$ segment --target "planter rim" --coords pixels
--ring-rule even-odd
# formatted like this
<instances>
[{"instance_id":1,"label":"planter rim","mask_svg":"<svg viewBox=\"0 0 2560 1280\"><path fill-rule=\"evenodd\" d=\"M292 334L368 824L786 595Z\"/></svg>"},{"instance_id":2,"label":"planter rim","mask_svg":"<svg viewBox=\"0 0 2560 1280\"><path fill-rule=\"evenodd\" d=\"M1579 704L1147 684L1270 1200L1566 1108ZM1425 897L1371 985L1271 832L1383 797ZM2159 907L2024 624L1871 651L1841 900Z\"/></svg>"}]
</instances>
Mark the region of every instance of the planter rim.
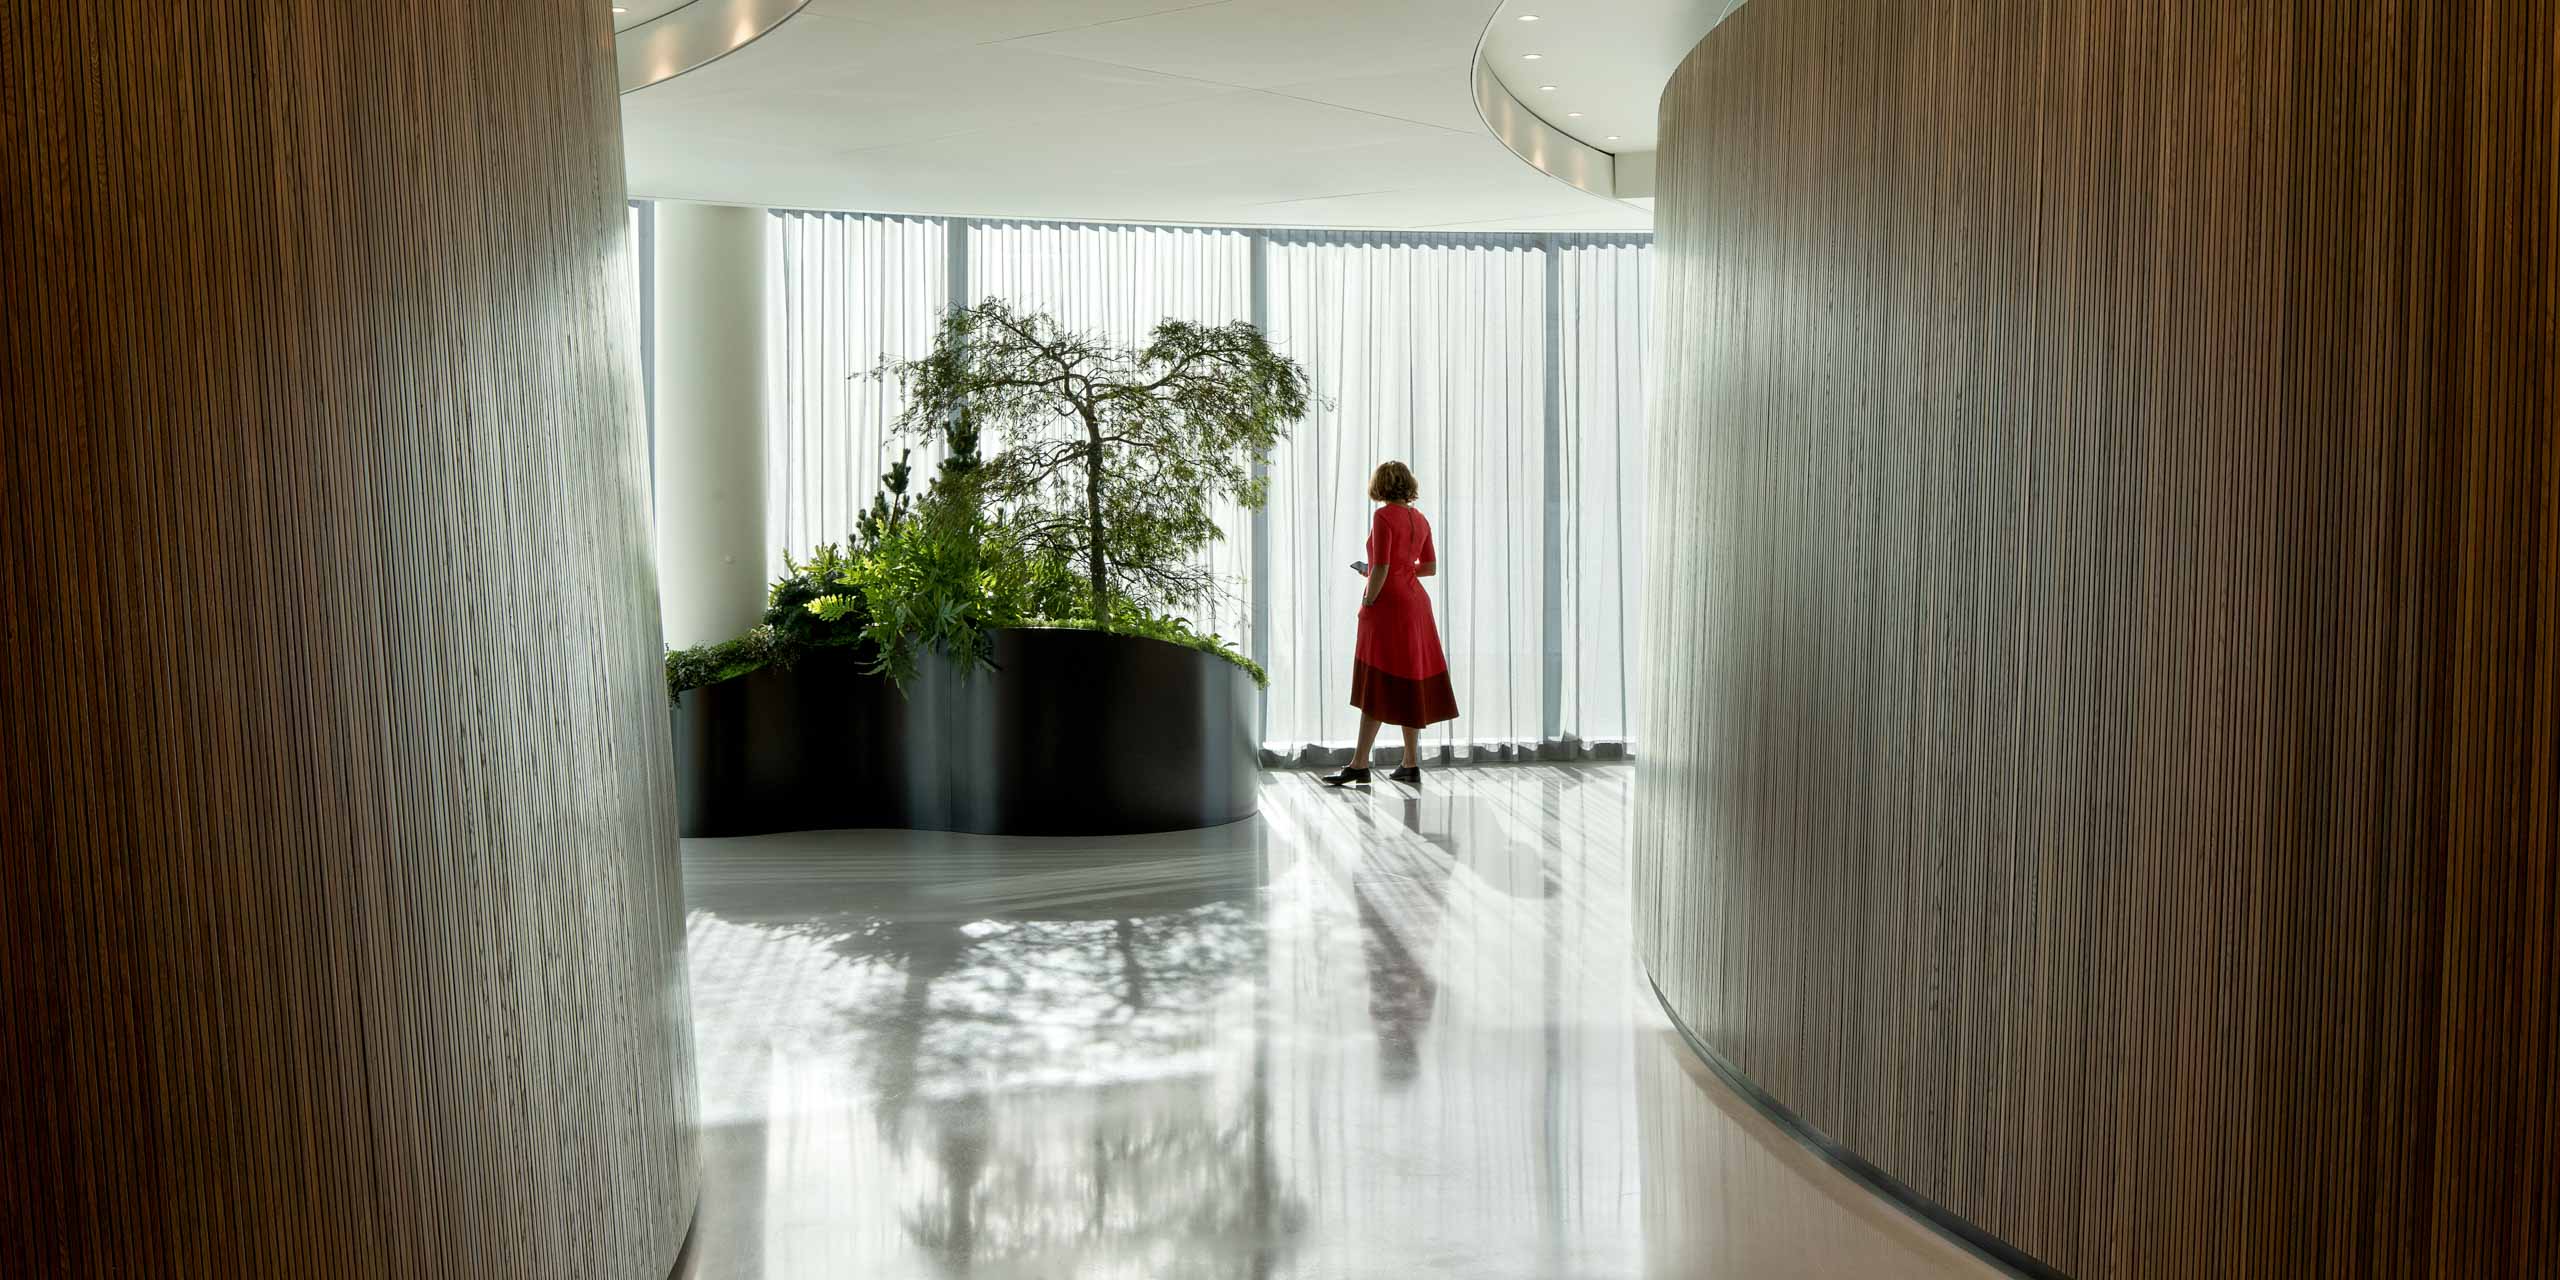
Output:
<instances>
[{"instance_id":1,"label":"planter rim","mask_svg":"<svg viewBox=\"0 0 2560 1280\"><path fill-rule=\"evenodd\" d=\"M1039 624L1035 623L989 629L1000 632L1024 632L1082 634L1099 636L1117 640L1145 642L1162 645L1222 663L1250 677L1250 672L1240 665L1222 655L1158 637L1113 631L1100 628L1058 624Z\"/></svg>"},{"instance_id":2,"label":"planter rim","mask_svg":"<svg viewBox=\"0 0 2560 1280\"><path fill-rule=\"evenodd\" d=\"M1222 655L1158 637L1071 625L1035 623L993 628L989 632L1059 633L1092 635L1125 641L1143 642L1161 645L1217 662L1249 680L1254 678L1252 670ZM669 692L670 699L680 699L683 695L730 684L783 665L771 660L749 669L708 683ZM865 647L861 641L853 643L813 647L801 657L837 650L856 650Z\"/></svg>"}]
</instances>

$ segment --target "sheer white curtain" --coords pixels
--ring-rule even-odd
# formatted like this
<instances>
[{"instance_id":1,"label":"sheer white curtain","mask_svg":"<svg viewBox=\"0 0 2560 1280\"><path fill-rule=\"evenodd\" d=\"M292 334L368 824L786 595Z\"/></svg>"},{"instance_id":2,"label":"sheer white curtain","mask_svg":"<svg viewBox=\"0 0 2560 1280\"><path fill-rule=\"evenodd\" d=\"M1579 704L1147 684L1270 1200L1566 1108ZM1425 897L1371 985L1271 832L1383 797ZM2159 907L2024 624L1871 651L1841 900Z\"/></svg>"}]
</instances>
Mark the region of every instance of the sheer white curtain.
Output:
<instances>
[{"instance_id":1,"label":"sheer white curtain","mask_svg":"<svg viewBox=\"0 0 2560 1280\"><path fill-rule=\"evenodd\" d=\"M1053 315L1070 329L1099 334L1116 342L1138 344L1166 317L1214 325L1250 318L1250 235L1237 230L1085 224L978 222L969 228L970 301L993 297Z\"/></svg>"},{"instance_id":2,"label":"sheer white curtain","mask_svg":"<svg viewBox=\"0 0 2560 1280\"><path fill-rule=\"evenodd\" d=\"M1238 230L1090 224L983 222L969 225L968 264L970 301L992 297L1052 315L1068 328L1127 345L1142 345L1156 326L1168 317L1210 325L1251 319L1251 236ZM1218 516L1223 536L1202 551L1202 562L1224 587L1214 598L1186 611L1198 630L1217 633L1241 649L1250 649L1250 515L1228 503Z\"/></svg>"},{"instance_id":3,"label":"sheer white curtain","mask_svg":"<svg viewBox=\"0 0 2560 1280\"><path fill-rule=\"evenodd\" d=\"M895 386L859 376L885 359L925 355L948 302L948 224L938 219L778 211L770 248L770 303L767 515L769 572L779 575L783 553L801 554L820 542L842 542L877 491L880 475L903 447L888 439L887 425L904 404ZM916 448L916 490L927 482L935 450Z\"/></svg>"},{"instance_id":4,"label":"sheer white curtain","mask_svg":"<svg viewBox=\"0 0 2560 1280\"><path fill-rule=\"evenodd\" d=\"M1542 738L1546 371L1547 262L1540 242L1525 237L1417 237L1387 233L1274 233L1269 252L1269 323L1276 343L1307 366L1329 404L1308 417L1274 461L1270 526L1270 688L1265 743L1285 755L1351 742L1358 715L1346 702L1361 580L1346 566L1362 558L1371 510L1364 488L1375 465L1391 457L1409 462L1421 482L1420 508L1433 525L1440 570L1428 581L1462 716L1425 732L1425 751L1508 758Z\"/></svg>"},{"instance_id":5,"label":"sheer white curtain","mask_svg":"<svg viewBox=\"0 0 2560 1280\"><path fill-rule=\"evenodd\" d=\"M1651 316L1650 243L1642 239L1557 241L1558 312L1560 544L1555 582L1561 596L1560 732L1567 743L1622 744L1631 736L1643 580L1647 449L1645 384Z\"/></svg>"}]
</instances>

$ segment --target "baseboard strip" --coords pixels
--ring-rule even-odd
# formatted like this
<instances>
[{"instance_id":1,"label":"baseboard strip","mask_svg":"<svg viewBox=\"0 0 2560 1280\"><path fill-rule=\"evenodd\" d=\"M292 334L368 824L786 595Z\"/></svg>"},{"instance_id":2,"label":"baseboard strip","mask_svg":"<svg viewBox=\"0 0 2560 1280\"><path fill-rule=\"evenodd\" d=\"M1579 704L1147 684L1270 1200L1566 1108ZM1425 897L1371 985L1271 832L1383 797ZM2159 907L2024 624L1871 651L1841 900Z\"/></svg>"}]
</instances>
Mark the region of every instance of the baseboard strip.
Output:
<instances>
[{"instance_id":1,"label":"baseboard strip","mask_svg":"<svg viewBox=\"0 0 2560 1280\"><path fill-rule=\"evenodd\" d=\"M1859 1184L1989 1265L2026 1280L2071 1280L2068 1276L1993 1235L1908 1186L1821 1132L1766 1092L1723 1055L1701 1039L1680 1016L1648 973L1647 983L1660 1007L1690 1049L1726 1084L1762 1114Z\"/></svg>"}]
</instances>

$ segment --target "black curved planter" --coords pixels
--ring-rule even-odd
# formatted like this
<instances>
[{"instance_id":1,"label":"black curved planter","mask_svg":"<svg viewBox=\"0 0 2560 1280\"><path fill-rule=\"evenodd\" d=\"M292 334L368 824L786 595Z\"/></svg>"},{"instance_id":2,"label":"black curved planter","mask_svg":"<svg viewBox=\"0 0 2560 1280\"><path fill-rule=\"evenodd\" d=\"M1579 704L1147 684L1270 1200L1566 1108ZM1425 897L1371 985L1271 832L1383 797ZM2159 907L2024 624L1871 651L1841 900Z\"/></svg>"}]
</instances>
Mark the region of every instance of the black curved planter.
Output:
<instances>
[{"instance_id":1,"label":"black curved planter","mask_svg":"<svg viewBox=\"0 0 2560 1280\"><path fill-rule=\"evenodd\" d=\"M850 827L905 827L997 834L1121 834L1213 826L1249 817L1257 809L1254 685L1245 671L1217 657L1156 640L1075 630L1026 629L997 632L994 670L958 677L945 662L929 662L903 696L886 678L862 674L862 658L853 650L818 650L787 670L770 668L682 694L673 716L680 830L688 838Z\"/></svg>"}]
</instances>

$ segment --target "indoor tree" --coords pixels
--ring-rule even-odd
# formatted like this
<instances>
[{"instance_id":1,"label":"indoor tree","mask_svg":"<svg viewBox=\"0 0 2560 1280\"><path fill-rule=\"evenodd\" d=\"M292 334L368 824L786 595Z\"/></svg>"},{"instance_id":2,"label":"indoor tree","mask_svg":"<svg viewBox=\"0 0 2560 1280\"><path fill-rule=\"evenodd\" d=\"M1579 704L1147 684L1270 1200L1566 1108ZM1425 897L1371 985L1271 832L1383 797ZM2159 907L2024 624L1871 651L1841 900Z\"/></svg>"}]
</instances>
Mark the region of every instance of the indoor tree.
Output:
<instances>
[{"instance_id":1,"label":"indoor tree","mask_svg":"<svg viewBox=\"0 0 2560 1280\"><path fill-rule=\"evenodd\" d=\"M1167 318L1141 347L1070 330L1051 317L990 299L947 314L930 355L883 365L873 375L900 382L908 401L894 428L909 439L932 440L964 413L992 432L1000 444L977 478L987 501L1007 510L1006 527L1029 555L1078 567L1084 578L1093 621L1112 619L1115 599L1141 610L1194 603L1217 586L1194 553L1220 535L1214 515L1222 499L1258 508L1267 488L1255 468L1310 406L1307 374L1248 323L1205 325Z\"/></svg>"}]
</instances>

